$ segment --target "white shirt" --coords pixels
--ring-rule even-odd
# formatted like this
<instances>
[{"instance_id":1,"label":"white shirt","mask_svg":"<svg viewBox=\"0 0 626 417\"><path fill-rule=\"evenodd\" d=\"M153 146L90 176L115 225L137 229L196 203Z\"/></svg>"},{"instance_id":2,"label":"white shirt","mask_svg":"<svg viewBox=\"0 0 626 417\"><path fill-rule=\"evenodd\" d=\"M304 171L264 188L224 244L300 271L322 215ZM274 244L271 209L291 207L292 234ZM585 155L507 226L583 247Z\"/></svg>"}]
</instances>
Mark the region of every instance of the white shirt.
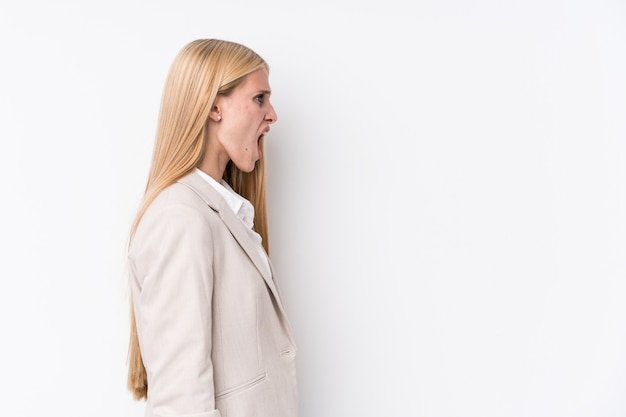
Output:
<instances>
[{"instance_id":1,"label":"white shirt","mask_svg":"<svg viewBox=\"0 0 626 417\"><path fill-rule=\"evenodd\" d=\"M223 180L219 183L209 175L197 168L196 172L214 188L222 196L229 207L244 224L249 234L257 245L257 249L266 267L268 272L270 272L268 257L262 245L262 239L260 235L253 230L254 214L254 207L249 201L235 192L226 181Z\"/></svg>"}]
</instances>

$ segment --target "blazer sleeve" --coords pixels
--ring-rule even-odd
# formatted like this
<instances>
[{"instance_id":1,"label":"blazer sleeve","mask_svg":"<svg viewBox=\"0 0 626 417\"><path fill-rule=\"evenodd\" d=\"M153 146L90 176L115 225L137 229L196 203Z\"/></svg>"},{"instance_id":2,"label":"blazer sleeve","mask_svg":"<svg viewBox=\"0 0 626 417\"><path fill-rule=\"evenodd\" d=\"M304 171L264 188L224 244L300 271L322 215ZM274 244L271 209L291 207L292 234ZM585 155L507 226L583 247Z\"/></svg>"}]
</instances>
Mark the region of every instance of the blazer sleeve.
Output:
<instances>
[{"instance_id":1,"label":"blazer sleeve","mask_svg":"<svg viewBox=\"0 0 626 417\"><path fill-rule=\"evenodd\" d=\"M129 251L131 278L135 280L133 290L134 306L142 355L148 378L148 406L153 416L220 417L220 412L215 407L215 393L211 358L212 344L212 308L213 274L212 270L213 244L208 223L196 209L182 204L174 204L153 212L147 211L136 233Z\"/></svg>"}]
</instances>

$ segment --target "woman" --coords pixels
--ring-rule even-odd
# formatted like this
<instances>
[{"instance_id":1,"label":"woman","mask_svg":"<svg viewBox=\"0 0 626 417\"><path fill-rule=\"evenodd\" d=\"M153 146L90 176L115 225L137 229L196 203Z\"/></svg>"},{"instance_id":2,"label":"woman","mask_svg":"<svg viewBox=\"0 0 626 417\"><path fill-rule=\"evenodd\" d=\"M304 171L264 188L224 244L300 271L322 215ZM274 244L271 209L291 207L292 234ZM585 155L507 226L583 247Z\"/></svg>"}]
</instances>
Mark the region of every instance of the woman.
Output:
<instances>
[{"instance_id":1,"label":"woman","mask_svg":"<svg viewBox=\"0 0 626 417\"><path fill-rule=\"evenodd\" d=\"M147 399L146 416L241 417L297 417L297 393L295 367L295 346L268 256L268 232L265 198L265 172L262 155L264 137L277 117L271 103L267 63L247 47L232 42L210 39L193 41L182 49L175 59L168 75L162 100L152 164L144 197L131 231L128 259L130 275L132 310L129 375L129 388L137 399Z\"/></svg>"}]
</instances>

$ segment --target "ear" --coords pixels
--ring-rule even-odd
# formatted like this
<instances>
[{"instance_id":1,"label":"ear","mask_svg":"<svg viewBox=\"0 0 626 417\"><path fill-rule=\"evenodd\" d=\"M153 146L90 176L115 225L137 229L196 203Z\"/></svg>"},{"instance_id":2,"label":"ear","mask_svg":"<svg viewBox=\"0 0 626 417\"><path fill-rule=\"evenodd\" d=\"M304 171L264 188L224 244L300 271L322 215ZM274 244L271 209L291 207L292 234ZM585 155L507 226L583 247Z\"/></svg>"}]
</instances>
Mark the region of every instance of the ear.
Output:
<instances>
[{"instance_id":1,"label":"ear","mask_svg":"<svg viewBox=\"0 0 626 417\"><path fill-rule=\"evenodd\" d=\"M222 117L221 114L221 110L219 106L220 105L215 104L211 109L209 115L209 119L210 119L215 122L220 122Z\"/></svg>"}]
</instances>

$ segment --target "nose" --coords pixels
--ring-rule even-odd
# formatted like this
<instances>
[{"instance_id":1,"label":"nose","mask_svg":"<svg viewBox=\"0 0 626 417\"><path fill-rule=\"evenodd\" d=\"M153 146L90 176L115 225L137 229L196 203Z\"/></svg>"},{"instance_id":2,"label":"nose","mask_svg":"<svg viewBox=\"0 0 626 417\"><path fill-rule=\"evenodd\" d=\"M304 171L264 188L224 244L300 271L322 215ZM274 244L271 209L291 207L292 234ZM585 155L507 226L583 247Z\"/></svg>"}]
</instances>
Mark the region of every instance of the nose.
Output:
<instances>
[{"instance_id":1,"label":"nose","mask_svg":"<svg viewBox=\"0 0 626 417\"><path fill-rule=\"evenodd\" d=\"M265 120L270 124L275 123L277 120L277 115L275 110L273 106L270 103L269 107L269 111L268 111L265 116Z\"/></svg>"}]
</instances>

